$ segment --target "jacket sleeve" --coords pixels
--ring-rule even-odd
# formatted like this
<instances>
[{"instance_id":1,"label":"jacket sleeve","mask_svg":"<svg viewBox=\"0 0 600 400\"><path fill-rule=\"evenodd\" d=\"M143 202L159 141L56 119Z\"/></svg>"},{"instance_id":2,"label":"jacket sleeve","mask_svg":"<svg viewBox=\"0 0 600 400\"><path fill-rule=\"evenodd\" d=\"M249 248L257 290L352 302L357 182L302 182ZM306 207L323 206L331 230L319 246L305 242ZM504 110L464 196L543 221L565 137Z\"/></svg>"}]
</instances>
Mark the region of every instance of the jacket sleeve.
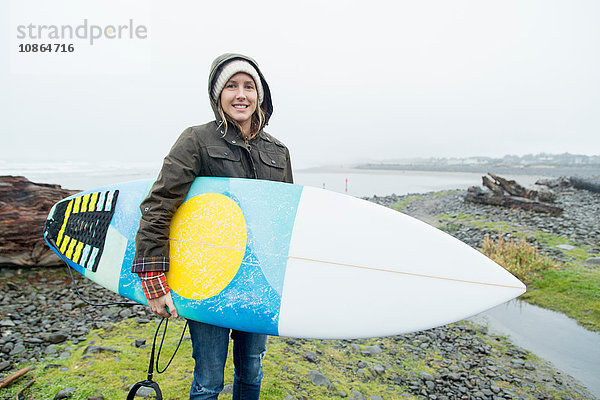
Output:
<instances>
[{"instance_id":1,"label":"jacket sleeve","mask_svg":"<svg viewBox=\"0 0 600 400\"><path fill-rule=\"evenodd\" d=\"M132 267L133 273L160 271L169 271L169 228L171 220L177 208L183 201L190 187L200 170L199 147L198 141L192 128L188 128L182 133L165 158L160 172L148 195L140 205L141 215L140 225L136 237L136 251Z\"/></svg>"},{"instance_id":2,"label":"jacket sleeve","mask_svg":"<svg viewBox=\"0 0 600 400\"><path fill-rule=\"evenodd\" d=\"M291 159L289 151L287 147L285 148L286 156L286 165L285 169L284 182L287 183L294 183L292 170Z\"/></svg>"}]
</instances>

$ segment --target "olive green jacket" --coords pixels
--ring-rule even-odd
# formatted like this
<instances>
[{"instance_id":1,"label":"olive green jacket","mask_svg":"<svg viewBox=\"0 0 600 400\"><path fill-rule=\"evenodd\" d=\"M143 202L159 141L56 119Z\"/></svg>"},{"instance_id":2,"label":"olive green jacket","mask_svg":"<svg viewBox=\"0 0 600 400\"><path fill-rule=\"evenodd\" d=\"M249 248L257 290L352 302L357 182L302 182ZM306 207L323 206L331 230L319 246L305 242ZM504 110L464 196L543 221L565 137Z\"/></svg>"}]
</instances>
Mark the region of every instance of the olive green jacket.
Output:
<instances>
[{"instance_id":1,"label":"olive green jacket","mask_svg":"<svg viewBox=\"0 0 600 400\"><path fill-rule=\"evenodd\" d=\"M217 119L204 125L190 127L184 130L166 157L157 179L146 198L141 204L141 218L140 225L136 238L136 253L131 272L167 271L169 266L169 227L172 216L184 199L194 179L200 176L225 177L260 179L293 183L289 151L282 143L263 130L273 111L270 90L256 63L252 59L239 55L229 54L220 57L213 63L209 79L209 99L213 82L218 70L225 62L235 58L241 58L253 64L261 77L264 93L263 108L266 118L257 135L249 141L245 141L233 125L229 124L226 132L221 123L215 102L211 98L211 103Z\"/></svg>"}]
</instances>

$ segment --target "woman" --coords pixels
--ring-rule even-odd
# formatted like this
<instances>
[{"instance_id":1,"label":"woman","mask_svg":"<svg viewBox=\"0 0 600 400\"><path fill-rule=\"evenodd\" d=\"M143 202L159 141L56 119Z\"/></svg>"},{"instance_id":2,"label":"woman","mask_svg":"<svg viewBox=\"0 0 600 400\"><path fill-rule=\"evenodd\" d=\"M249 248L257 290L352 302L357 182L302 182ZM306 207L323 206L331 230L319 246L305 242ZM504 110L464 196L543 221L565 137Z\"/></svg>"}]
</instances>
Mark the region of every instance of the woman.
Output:
<instances>
[{"instance_id":1,"label":"woman","mask_svg":"<svg viewBox=\"0 0 600 400\"><path fill-rule=\"evenodd\" d=\"M152 312L162 317L177 316L165 274L169 267L169 248L168 235L170 221L176 209L182 203L195 177L202 176L248 178L272 180L293 183L289 151L283 144L263 130L273 111L270 89L255 60L239 54L224 54L214 61L210 70L208 93L216 120L203 125L188 128L183 132L166 157L158 177L146 199L141 204L142 217L136 240L136 252L132 270L140 276L144 292ZM190 392L190 399L216 399L223 388L225 366L230 330L190 320L189 324L195 361L194 378ZM234 362L235 366L233 399L259 399L262 374L262 362L266 349L266 336L233 330L231 336L234 342Z\"/></svg>"}]
</instances>

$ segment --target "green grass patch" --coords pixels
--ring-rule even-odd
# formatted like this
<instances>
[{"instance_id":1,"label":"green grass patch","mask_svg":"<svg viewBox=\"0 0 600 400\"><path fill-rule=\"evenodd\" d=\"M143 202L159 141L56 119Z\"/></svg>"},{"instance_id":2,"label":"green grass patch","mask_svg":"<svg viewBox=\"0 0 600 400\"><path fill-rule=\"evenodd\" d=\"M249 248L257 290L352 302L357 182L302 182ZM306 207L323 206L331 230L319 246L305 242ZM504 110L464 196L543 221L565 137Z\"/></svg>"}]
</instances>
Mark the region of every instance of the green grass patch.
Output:
<instances>
[{"instance_id":1,"label":"green grass patch","mask_svg":"<svg viewBox=\"0 0 600 400\"><path fill-rule=\"evenodd\" d=\"M422 195L409 195L404 199L398 202L391 205L390 207L395 210L398 211L402 212L405 208L413 202L422 199L426 197Z\"/></svg>"},{"instance_id":2,"label":"green grass patch","mask_svg":"<svg viewBox=\"0 0 600 400\"><path fill-rule=\"evenodd\" d=\"M440 353L436 347L427 348L428 338L422 339L417 335L410 338L380 338L349 341L339 340L310 340L269 337L268 350L263 363L264 373L260 399L268 400L283 399L290 393L296 398L319 399L341 398L342 391L348 398L354 390L360 392L367 398L376 394L385 399L395 398L412 399L417 398L408 386L419 383L420 374L426 372L437 378L453 369L462 370L465 362L472 361L473 354L469 348L450 353ZM51 359L37 364L35 370L0 393L0 398L10 398L34 376L35 384L25 392L25 399L53 399L58 391L66 387L75 386L77 390L71 399L78 400L100 395L107 399L124 399L130 385L145 378L150 348L136 348L132 344L135 339L145 338L149 344L157 324L140 325L126 321L115 325L112 329L93 330L82 344L61 346L72 354L66 359ZM459 346L463 340L471 341L474 334L478 345L489 350L484 359L491 361L505 373L513 374L523 380L527 376L533 379L533 386L524 387L507 382L498 383L512 392L522 396L584 398L573 391L553 392L552 377L556 373L543 365L532 355L524 352L527 362L534 363L536 373L532 375L524 369L515 370L511 368L511 361L514 357L514 347L504 338L486 335L485 329L466 322L460 322L461 330L448 329L446 340ZM187 399L192 376L191 342L186 338L178 354L165 374L155 374L154 378L160 385L165 400ZM166 362L177 344L183 321L173 322L164 346L161 365ZM330 385L318 386L309 381L309 373L315 369L330 379ZM119 353L84 354L84 350L92 344L114 348ZM225 384L232 383L233 365L230 355L226 363ZM366 355L362 353L369 346L377 346L384 351L379 354ZM307 360L307 352L316 353L316 360ZM222 394L219 398L230 399L231 395Z\"/></svg>"},{"instance_id":3,"label":"green grass patch","mask_svg":"<svg viewBox=\"0 0 600 400\"><path fill-rule=\"evenodd\" d=\"M600 331L600 271L587 269L575 263L560 264L548 257L540 255L538 251L523 240L519 242L507 242L500 237L497 242L485 237L482 252L512 273L528 286L528 292L522 296L524 300L552 310L559 311L575 319L583 326L591 330Z\"/></svg>"},{"instance_id":4,"label":"green grass patch","mask_svg":"<svg viewBox=\"0 0 600 400\"><path fill-rule=\"evenodd\" d=\"M557 269L558 265L550 258L539 254L538 250L523 240L516 242L509 242L504 240L501 235L496 242L486 236L483 241L482 252L487 256L502 266L514 275L518 277L524 284L529 285L541 279L543 271Z\"/></svg>"},{"instance_id":5,"label":"green grass patch","mask_svg":"<svg viewBox=\"0 0 600 400\"><path fill-rule=\"evenodd\" d=\"M576 248L573 250L560 250L565 254L573 258L575 263L582 266L587 258L593 257L592 246L586 245L577 245L569 240L564 238L547 232L539 231L528 232L528 234L533 237L538 241L546 246L555 248L559 245L570 245Z\"/></svg>"},{"instance_id":6,"label":"green grass patch","mask_svg":"<svg viewBox=\"0 0 600 400\"><path fill-rule=\"evenodd\" d=\"M529 302L547 308L562 312L575 320L588 329L600 332L600 272L589 270L576 266L567 269L543 271L541 279L535 281L523 297Z\"/></svg>"},{"instance_id":7,"label":"green grass patch","mask_svg":"<svg viewBox=\"0 0 600 400\"><path fill-rule=\"evenodd\" d=\"M402 200L398 202L391 205L391 208L397 211L402 211L413 202L416 201L429 198L430 197L434 198L444 196L458 192L461 190L448 190L446 191L441 191L432 193L425 195L417 195L419 194L412 195L408 195Z\"/></svg>"},{"instance_id":8,"label":"green grass patch","mask_svg":"<svg viewBox=\"0 0 600 400\"><path fill-rule=\"evenodd\" d=\"M460 227L465 226L475 227L481 229L486 229L494 231L510 232L516 235L520 234L519 228L511 225L509 223L498 221L492 221L480 216L462 213L456 214L442 214L435 217L442 223L441 229L447 232L457 231Z\"/></svg>"},{"instance_id":9,"label":"green grass patch","mask_svg":"<svg viewBox=\"0 0 600 400\"><path fill-rule=\"evenodd\" d=\"M89 397L101 395L108 399L125 398L131 385L146 378L151 347L139 348L132 345L136 339L145 339L150 345L156 328L156 324L139 325L129 321L125 321L110 327L92 331L83 343L58 346L59 353L67 351L71 355L64 359L51 358L36 365L34 370L0 393L0 398L11 398L34 377L36 383L25 392L27 399L53 399L60 390L69 387L78 387L72 400L84 400ZM356 374L358 362L365 357L349 347L344 341L326 340L296 340L298 344L290 345L283 338L269 337L268 350L263 364L264 370L261 392L261 399L269 400L282 399L289 393L299 394L311 399L328 399L337 395L338 390L349 394L355 389L367 395L377 394L385 398L390 398L390 385L382 385L385 377L368 379ZM187 334L176 357L166 372L161 374L154 373L154 380L159 383L165 399L187 399L192 378L193 362L191 355L191 342ZM388 360L394 365L385 373L406 373L429 369L422 360L403 352L396 354L402 361ZM165 365L177 345L184 322L177 320L170 323L167 337L161 355L161 368ZM310 370L317 370L329 378L332 386L316 386L309 381ZM367 340L363 346L376 344L386 349L396 345L394 340L389 338ZM115 353L83 354L89 345L109 347L119 352ZM230 347L225 374L225 384L231 384L233 379L232 351ZM307 351L317 352L319 361L315 364L306 360ZM368 363L366 374L371 374L368 368L381 361L375 358ZM403 389L392 386L392 392L400 393ZM220 395L223 399L232 398L227 395ZM348 370L348 365L355 366Z\"/></svg>"}]
</instances>

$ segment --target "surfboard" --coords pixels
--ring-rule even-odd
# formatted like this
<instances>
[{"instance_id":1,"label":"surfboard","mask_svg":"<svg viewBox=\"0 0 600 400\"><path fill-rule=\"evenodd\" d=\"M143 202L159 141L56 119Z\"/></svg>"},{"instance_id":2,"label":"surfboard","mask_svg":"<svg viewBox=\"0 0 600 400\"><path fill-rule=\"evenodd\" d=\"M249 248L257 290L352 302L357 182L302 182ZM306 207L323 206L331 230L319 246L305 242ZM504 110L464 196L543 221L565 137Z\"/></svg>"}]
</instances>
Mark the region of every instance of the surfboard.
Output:
<instances>
[{"instance_id":1,"label":"surfboard","mask_svg":"<svg viewBox=\"0 0 600 400\"><path fill-rule=\"evenodd\" d=\"M179 316L238 330L274 335L309 338L355 338L388 336L427 329L464 319L514 298L525 292L525 286L514 276L476 250L445 233L405 214L364 200L322 189L301 185L249 179L200 177L196 179L172 220L170 232L170 267L167 278ZM79 193L57 203L50 211L43 234L50 247L66 261L71 268L106 288L136 302L147 305L138 276L130 272L135 250L135 238L141 216L139 207L154 182L147 180L117 184Z\"/></svg>"}]
</instances>

